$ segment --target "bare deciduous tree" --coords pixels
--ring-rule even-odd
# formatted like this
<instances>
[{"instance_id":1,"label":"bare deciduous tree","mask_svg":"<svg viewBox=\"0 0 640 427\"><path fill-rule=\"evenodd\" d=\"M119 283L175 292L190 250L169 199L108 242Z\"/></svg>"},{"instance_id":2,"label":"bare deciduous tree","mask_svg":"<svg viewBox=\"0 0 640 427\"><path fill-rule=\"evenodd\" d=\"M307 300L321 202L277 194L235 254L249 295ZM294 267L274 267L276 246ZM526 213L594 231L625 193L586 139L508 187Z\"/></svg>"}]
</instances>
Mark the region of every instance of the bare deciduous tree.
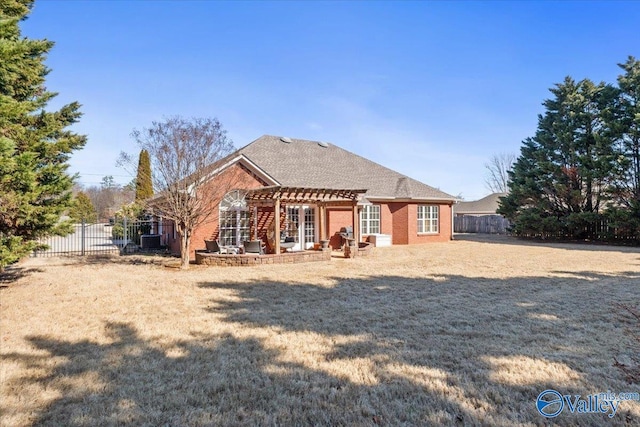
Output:
<instances>
[{"instance_id":1,"label":"bare deciduous tree","mask_svg":"<svg viewBox=\"0 0 640 427\"><path fill-rule=\"evenodd\" d=\"M227 138L226 133L221 124L216 118L195 118L187 119L177 116L166 118L161 122L152 122L151 127L133 131L132 135L141 149L146 150L149 154L151 165L151 177L157 196L147 201L146 208L153 213L173 220L181 239L181 268L188 268L190 241L193 230L208 220L212 213L210 204L221 191L225 191L222 186L231 188L234 184L228 180L216 180L216 185L211 185L211 179L221 172L214 164L232 152L234 148L231 140ZM132 157L125 153L121 153L120 164L132 164Z\"/></svg>"},{"instance_id":2,"label":"bare deciduous tree","mask_svg":"<svg viewBox=\"0 0 640 427\"><path fill-rule=\"evenodd\" d=\"M492 156L489 161L484 165L487 171L487 174L485 180L486 187L493 193L504 193L508 192L508 181L509 179L508 172L512 167L517 157L512 153L500 153Z\"/></svg>"}]
</instances>

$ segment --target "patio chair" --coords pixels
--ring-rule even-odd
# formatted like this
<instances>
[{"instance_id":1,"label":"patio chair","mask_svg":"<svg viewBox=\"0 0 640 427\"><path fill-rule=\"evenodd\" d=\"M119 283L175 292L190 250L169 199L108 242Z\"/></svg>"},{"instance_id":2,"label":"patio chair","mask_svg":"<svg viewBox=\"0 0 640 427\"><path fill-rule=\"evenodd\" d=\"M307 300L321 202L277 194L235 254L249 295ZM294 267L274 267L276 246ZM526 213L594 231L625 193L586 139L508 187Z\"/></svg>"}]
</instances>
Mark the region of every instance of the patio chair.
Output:
<instances>
[{"instance_id":1,"label":"patio chair","mask_svg":"<svg viewBox=\"0 0 640 427\"><path fill-rule=\"evenodd\" d=\"M261 255L265 254L264 253L264 249L263 248L262 241L258 240L259 241L245 241L243 244L245 254L246 253L255 253Z\"/></svg>"},{"instance_id":2,"label":"patio chair","mask_svg":"<svg viewBox=\"0 0 640 427\"><path fill-rule=\"evenodd\" d=\"M205 238L205 242L206 250L209 253L220 253L221 251L220 247L217 241L215 240L206 240Z\"/></svg>"}]
</instances>

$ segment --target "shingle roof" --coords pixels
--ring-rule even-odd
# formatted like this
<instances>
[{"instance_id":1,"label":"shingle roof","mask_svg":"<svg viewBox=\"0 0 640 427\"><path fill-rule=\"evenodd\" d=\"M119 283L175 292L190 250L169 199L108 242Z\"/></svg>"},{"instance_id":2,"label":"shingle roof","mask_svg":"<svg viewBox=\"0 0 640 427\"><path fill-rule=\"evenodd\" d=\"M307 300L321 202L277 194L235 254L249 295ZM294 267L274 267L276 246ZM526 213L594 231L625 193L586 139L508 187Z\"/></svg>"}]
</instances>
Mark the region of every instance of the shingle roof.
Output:
<instances>
[{"instance_id":1,"label":"shingle roof","mask_svg":"<svg viewBox=\"0 0 640 427\"><path fill-rule=\"evenodd\" d=\"M243 155L283 186L324 188L331 189L360 188L368 190L365 196L370 199L385 198L432 200L455 200L455 197L334 145L299 139L289 138L290 142L283 142L282 137L265 135L239 150L237 154Z\"/></svg>"},{"instance_id":2,"label":"shingle roof","mask_svg":"<svg viewBox=\"0 0 640 427\"><path fill-rule=\"evenodd\" d=\"M507 195L507 193L494 193L476 201L466 202L460 202L454 206L454 214L495 214L498 207L499 198Z\"/></svg>"}]
</instances>

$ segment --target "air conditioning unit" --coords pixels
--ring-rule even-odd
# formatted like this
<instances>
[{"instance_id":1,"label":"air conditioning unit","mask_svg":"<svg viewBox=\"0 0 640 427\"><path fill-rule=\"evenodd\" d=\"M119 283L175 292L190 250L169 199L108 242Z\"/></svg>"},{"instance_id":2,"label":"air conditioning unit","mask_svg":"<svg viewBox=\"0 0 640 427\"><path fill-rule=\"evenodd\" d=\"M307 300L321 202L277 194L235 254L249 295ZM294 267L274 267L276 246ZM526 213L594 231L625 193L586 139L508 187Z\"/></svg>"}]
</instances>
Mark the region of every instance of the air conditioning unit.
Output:
<instances>
[{"instance_id":1,"label":"air conditioning unit","mask_svg":"<svg viewBox=\"0 0 640 427\"><path fill-rule=\"evenodd\" d=\"M140 245L142 249L161 249L161 234L149 234L147 235L140 235Z\"/></svg>"},{"instance_id":2,"label":"air conditioning unit","mask_svg":"<svg viewBox=\"0 0 640 427\"><path fill-rule=\"evenodd\" d=\"M367 237L369 242L374 244L375 247L379 247L392 246L392 236L387 234L372 234Z\"/></svg>"}]
</instances>

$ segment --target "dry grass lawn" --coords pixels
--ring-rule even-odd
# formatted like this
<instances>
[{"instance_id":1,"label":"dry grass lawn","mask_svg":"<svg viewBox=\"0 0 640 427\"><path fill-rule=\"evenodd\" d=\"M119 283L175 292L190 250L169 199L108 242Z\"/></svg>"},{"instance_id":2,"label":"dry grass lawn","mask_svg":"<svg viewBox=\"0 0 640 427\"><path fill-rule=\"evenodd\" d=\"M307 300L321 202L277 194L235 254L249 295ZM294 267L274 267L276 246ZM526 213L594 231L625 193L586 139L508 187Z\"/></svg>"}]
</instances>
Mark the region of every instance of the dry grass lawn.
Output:
<instances>
[{"instance_id":1,"label":"dry grass lawn","mask_svg":"<svg viewBox=\"0 0 640 427\"><path fill-rule=\"evenodd\" d=\"M5 279L0 290L0 424L7 426L46 425L84 426L107 425L498 425L549 425L535 409L536 396L546 388L579 395L601 392L639 392L639 384L629 384L613 362L629 360L638 351L625 330L633 326L631 317L616 312L615 302L640 307L640 249L566 244L528 244L505 238L377 249L372 257L321 263L274 265L245 268L194 268L186 272L164 266L168 259L137 257L90 259L32 259L13 270L14 278ZM622 402L615 416L569 414L566 409L553 422L558 425L640 425L640 401Z\"/></svg>"}]
</instances>

